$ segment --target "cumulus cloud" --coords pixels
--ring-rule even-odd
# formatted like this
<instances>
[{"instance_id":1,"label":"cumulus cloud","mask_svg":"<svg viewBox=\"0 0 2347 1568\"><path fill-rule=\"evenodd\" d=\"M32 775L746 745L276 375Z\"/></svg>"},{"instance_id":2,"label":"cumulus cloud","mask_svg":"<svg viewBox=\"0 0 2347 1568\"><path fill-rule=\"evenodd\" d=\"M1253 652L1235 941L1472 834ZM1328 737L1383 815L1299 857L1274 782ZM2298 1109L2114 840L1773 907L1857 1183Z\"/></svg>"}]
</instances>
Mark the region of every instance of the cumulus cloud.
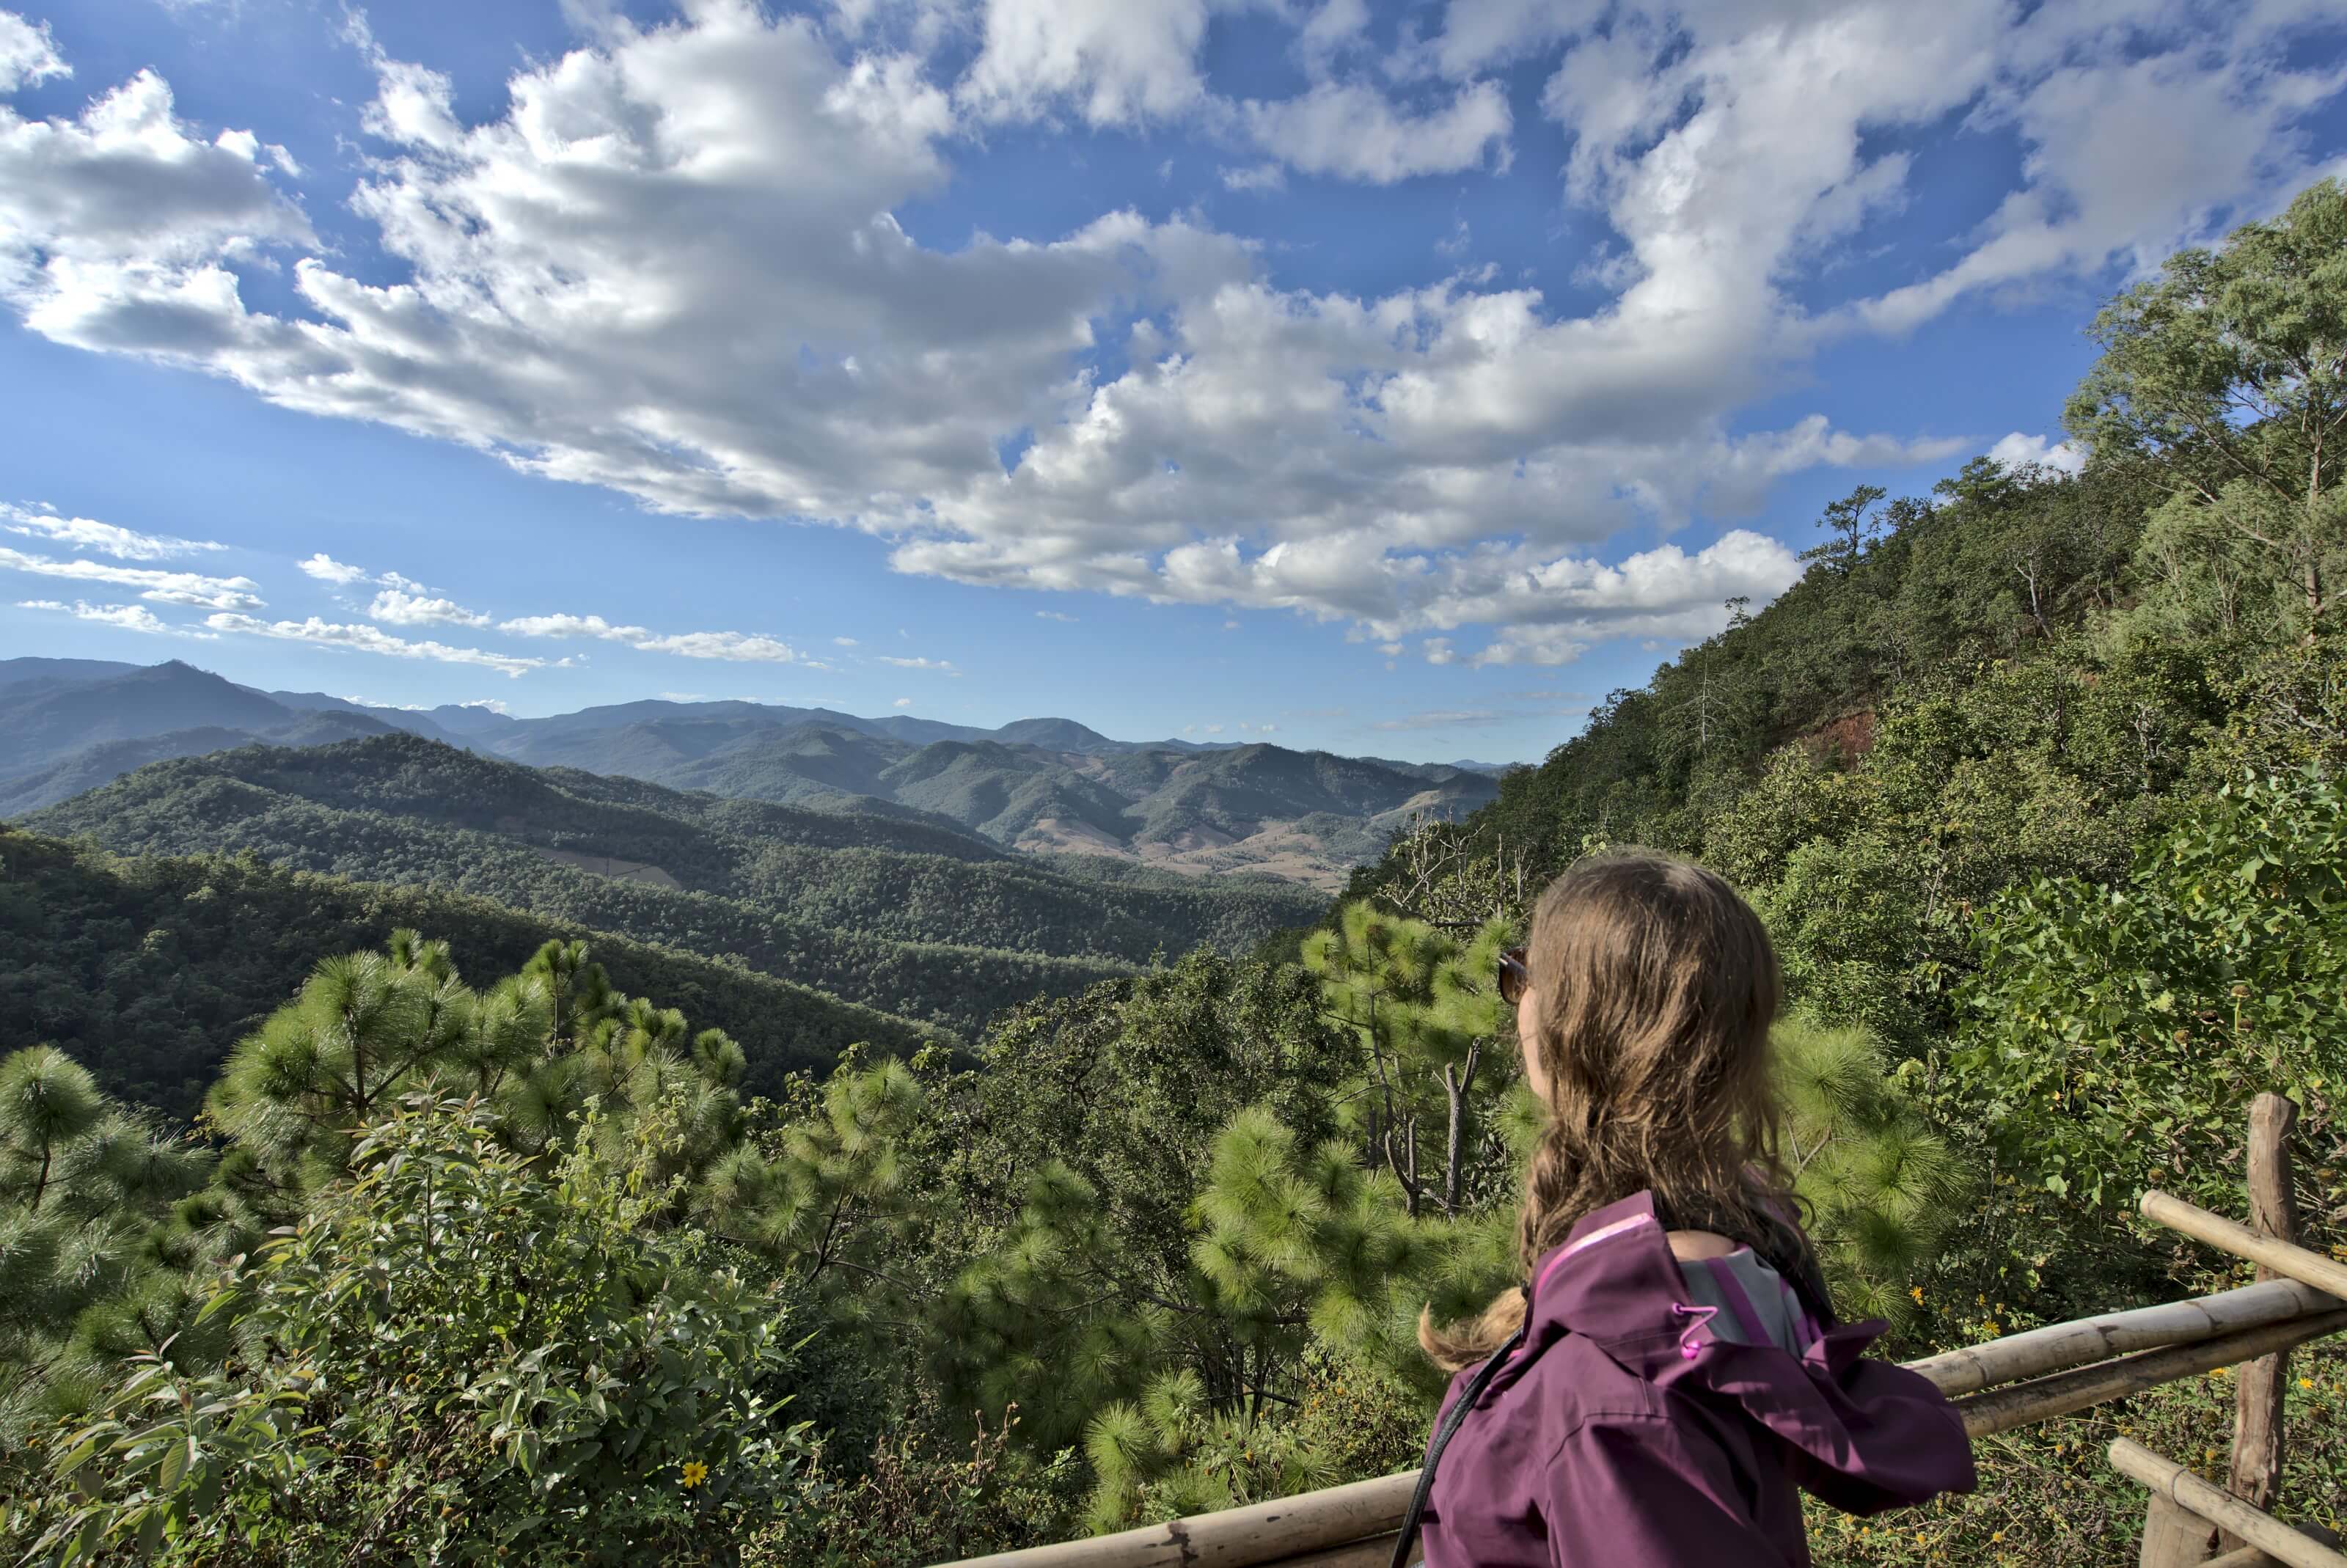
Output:
<instances>
[{"instance_id":1,"label":"cumulus cloud","mask_svg":"<svg viewBox=\"0 0 2347 1568\"><path fill-rule=\"evenodd\" d=\"M313 579L336 586L347 586L370 577L364 569L334 560L323 552L318 552L299 563L300 569Z\"/></svg>"},{"instance_id":2,"label":"cumulus cloud","mask_svg":"<svg viewBox=\"0 0 2347 1568\"><path fill-rule=\"evenodd\" d=\"M985 0L982 14L982 47L958 90L964 101L986 118L1033 119L1065 103L1092 125L1114 125L1174 118L1197 107L1206 95L1196 60L1214 4L1201 0Z\"/></svg>"},{"instance_id":3,"label":"cumulus cloud","mask_svg":"<svg viewBox=\"0 0 2347 1568\"><path fill-rule=\"evenodd\" d=\"M0 505L0 525L10 532L125 559L153 560L224 549L220 543L142 533L117 525L83 518L67 518L49 512Z\"/></svg>"},{"instance_id":4,"label":"cumulus cloud","mask_svg":"<svg viewBox=\"0 0 2347 1568\"><path fill-rule=\"evenodd\" d=\"M508 620L497 624L497 630L514 635L537 638L588 638L619 642L641 651L669 653L690 658L739 661L798 662L802 657L790 646L773 637L733 631L702 631L661 635L641 626L610 623L600 616L558 613Z\"/></svg>"},{"instance_id":5,"label":"cumulus cloud","mask_svg":"<svg viewBox=\"0 0 2347 1568\"><path fill-rule=\"evenodd\" d=\"M1728 593L1763 600L1792 578L1749 534L1607 566L1592 556L1626 525L1735 524L1793 472L1941 461L1955 443L1794 420L1757 431L1740 415L1833 333L1904 331L1972 293L2143 261L2278 199L2308 173L2301 118L2341 90L2338 71L2286 44L2315 9L2286 2L2184 14L2155 0L2037 8L2017 23L2004 0L1827 0L1799 7L1452 0L1384 87L1328 74L1360 29L1337 5L1279 13L1324 35L1300 51L1320 78L1286 104L1217 101L1200 65L1219 0L978 0L973 51L893 18L906 7L858 0L840 34L737 0L702 0L678 24L642 29L613 10L569 54L518 69L495 118L466 125L445 76L380 54L364 125L376 155L350 205L379 239L383 267L322 253L259 131L191 126L151 72L99 95L77 118L30 121L0 108L0 299L53 340L200 366L282 405L458 442L540 476L610 487L661 512L835 520L887 539L896 569L985 584L1293 610L1375 637L1437 636L1466 663L1562 664L1604 638L1701 636ZM1194 220L1111 211L1062 233L924 245L890 215L946 189L957 136L990 122L1059 118L1130 126L1184 117L1246 157L1360 181L1501 164L1511 154L1507 103L1486 73L1537 52L1565 153L1563 192L1607 247L1583 280L1607 296L1578 314L1533 290L1467 277L1365 297L1279 285L1264 251ZM2006 199L1925 275L1878 294L1840 297L1817 262L1901 204L1913 169L1889 139L2010 134L2022 157ZM261 308L244 299L236 270L256 256L289 262L292 305ZM42 67L20 26L0 46L22 78ZM1002 444L1030 435L1006 475Z\"/></svg>"},{"instance_id":6,"label":"cumulus cloud","mask_svg":"<svg viewBox=\"0 0 2347 1568\"><path fill-rule=\"evenodd\" d=\"M314 615L302 620L265 621L245 614L222 612L207 616L205 624L217 632L262 637L347 649L399 658L480 666L514 678L548 664L546 660L515 656L473 648L450 646L435 641L411 641L385 632L374 626L356 623L330 623Z\"/></svg>"},{"instance_id":7,"label":"cumulus cloud","mask_svg":"<svg viewBox=\"0 0 2347 1568\"><path fill-rule=\"evenodd\" d=\"M33 85L53 77L69 77L72 72L56 50L46 23L36 26L13 13L0 12L0 92L12 92L24 86Z\"/></svg>"},{"instance_id":8,"label":"cumulus cloud","mask_svg":"<svg viewBox=\"0 0 2347 1568\"><path fill-rule=\"evenodd\" d=\"M1415 115L1400 108L1377 87L1364 83L1322 83L1295 99L1244 105L1244 120L1260 146L1300 171L1386 185L1419 175L1456 172L1482 166L1491 149L1503 168L1512 119L1504 93L1496 82L1484 81L1461 89L1449 103Z\"/></svg>"},{"instance_id":9,"label":"cumulus cloud","mask_svg":"<svg viewBox=\"0 0 2347 1568\"><path fill-rule=\"evenodd\" d=\"M219 610L247 610L260 607L265 602L259 595L259 584L245 577L218 578L193 573L116 566L82 559L67 560L36 556L0 546L0 568L36 575L137 589L142 600Z\"/></svg>"},{"instance_id":10,"label":"cumulus cloud","mask_svg":"<svg viewBox=\"0 0 2347 1568\"><path fill-rule=\"evenodd\" d=\"M97 605L78 600L69 604L55 600L19 600L18 608L67 613L77 619L147 634L171 634L179 630L163 621L144 607L138 605Z\"/></svg>"},{"instance_id":11,"label":"cumulus cloud","mask_svg":"<svg viewBox=\"0 0 2347 1568\"><path fill-rule=\"evenodd\" d=\"M879 656L878 661L897 668L939 672L958 675L959 671L952 661L921 657Z\"/></svg>"},{"instance_id":12,"label":"cumulus cloud","mask_svg":"<svg viewBox=\"0 0 2347 1568\"><path fill-rule=\"evenodd\" d=\"M468 610L445 598L422 596L396 588L385 588L376 595L365 611L371 620L390 625L420 626L441 624L477 628L490 624L490 616Z\"/></svg>"},{"instance_id":13,"label":"cumulus cloud","mask_svg":"<svg viewBox=\"0 0 2347 1568\"><path fill-rule=\"evenodd\" d=\"M897 699L892 702L892 706L900 709L914 706L914 699L907 697L901 697Z\"/></svg>"},{"instance_id":14,"label":"cumulus cloud","mask_svg":"<svg viewBox=\"0 0 2347 1568\"><path fill-rule=\"evenodd\" d=\"M2044 435L2031 435L2016 431L1999 439L1986 455L2004 468L2012 469L2035 466L2061 473L2075 475L2084 469L2087 455L2071 441L2055 442Z\"/></svg>"}]
</instances>

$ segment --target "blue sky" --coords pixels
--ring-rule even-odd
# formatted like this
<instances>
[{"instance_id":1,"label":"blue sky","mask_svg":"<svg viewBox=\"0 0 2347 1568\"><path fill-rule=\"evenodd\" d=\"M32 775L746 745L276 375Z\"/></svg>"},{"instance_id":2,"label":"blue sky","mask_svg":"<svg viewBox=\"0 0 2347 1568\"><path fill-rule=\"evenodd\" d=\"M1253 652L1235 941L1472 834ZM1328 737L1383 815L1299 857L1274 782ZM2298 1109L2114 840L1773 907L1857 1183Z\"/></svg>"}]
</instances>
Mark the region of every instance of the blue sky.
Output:
<instances>
[{"instance_id":1,"label":"blue sky","mask_svg":"<svg viewBox=\"0 0 2347 1568\"><path fill-rule=\"evenodd\" d=\"M1976 453L2075 463L2058 425L2096 302L2177 247L2276 210L2347 148L2347 27L2320 1L1692 0L1664 9L1574 0L835 0L802 6L415 0L363 10L297 0L1 2L0 162L0 653L192 661L241 681L404 704L492 700L522 715L663 693L746 698L985 723L1059 713L1122 737L1249 738L1407 758L1534 759L1578 727L1590 702L1789 582L1821 505L1862 482L1917 493Z\"/></svg>"}]
</instances>

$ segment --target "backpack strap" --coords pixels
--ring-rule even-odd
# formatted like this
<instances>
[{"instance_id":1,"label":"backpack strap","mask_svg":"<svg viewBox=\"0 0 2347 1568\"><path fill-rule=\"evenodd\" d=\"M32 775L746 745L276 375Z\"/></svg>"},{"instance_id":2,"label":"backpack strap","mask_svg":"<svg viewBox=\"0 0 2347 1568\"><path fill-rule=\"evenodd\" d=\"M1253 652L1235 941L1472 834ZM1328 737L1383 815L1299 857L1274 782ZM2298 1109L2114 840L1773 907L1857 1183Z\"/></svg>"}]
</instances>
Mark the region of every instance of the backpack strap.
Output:
<instances>
[{"instance_id":1,"label":"backpack strap","mask_svg":"<svg viewBox=\"0 0 2347 1568\"><path fill-rule=\"evenodd\" d=\"M1469 1411L1478 1403L1510 1357L1523 1343L1530 1322L1530 1304L1528 1298L1525 1321L1475 1372L1436 1429L1390 1560L1389 1568L1408 1568L1409 1554L1419 1532L1440 1459Z\"/></svg>"}]
</instances>

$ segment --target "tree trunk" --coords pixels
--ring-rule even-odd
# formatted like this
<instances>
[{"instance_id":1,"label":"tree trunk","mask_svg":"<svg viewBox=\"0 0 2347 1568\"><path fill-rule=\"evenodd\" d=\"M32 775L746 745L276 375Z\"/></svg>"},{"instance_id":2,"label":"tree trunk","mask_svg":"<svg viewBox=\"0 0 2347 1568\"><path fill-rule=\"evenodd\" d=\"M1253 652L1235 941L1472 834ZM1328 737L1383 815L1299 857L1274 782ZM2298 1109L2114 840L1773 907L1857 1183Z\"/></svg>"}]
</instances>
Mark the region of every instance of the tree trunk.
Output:
<instances>
[{"instance_id":1,"label":"tree trunk","mask_svg":"<svg viewBox=\"0 0 2347 1568\"><path fill-rule=\"evenodd\" d=\"M1443 1202L1446 1213L1455 1214L1459 1212L1462 1174L1462 1149L1467 1096L1479 1066L1481 1040L1471 1043L1461 1072L1447 1063L1442 1073L1449 1101L1449 1116Z\"/></svg>"},{"instance_id":2,"label":"tree trunk","mask_svg":"<svg viewBox=\"0 0 2347 1568\"><path fill-rule=\"evenodd\" d=\"M2236 1429L2227 1490L2251 1506L2270 1512L2274 1504L2282 1471L2288 1359L2285 1350L2243 1365L2237 1385ZM2289 1143L2298 1112L2292 1101L2271 1092L2260 1095L2252 1107L2248 1160L2252 1224L2260 1232L2295 1245L2298 1235ZM2282 1276L2262 1265L2257 1271L2260 1281ZM2227 1535L2221 1544L2229 1552L2245 1543Z\"/></svg>"}]
</instances>

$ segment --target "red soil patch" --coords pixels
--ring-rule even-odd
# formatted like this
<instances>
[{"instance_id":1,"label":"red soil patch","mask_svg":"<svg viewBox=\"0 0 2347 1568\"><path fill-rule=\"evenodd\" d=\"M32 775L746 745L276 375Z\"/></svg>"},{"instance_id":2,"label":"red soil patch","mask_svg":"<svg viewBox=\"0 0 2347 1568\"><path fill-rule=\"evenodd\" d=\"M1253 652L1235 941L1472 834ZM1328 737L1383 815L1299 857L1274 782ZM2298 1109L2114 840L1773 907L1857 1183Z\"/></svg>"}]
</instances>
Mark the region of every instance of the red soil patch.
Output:
<instances>
[{"instance_id":1,"label":"red soil patch","mask_svg":"<svg viewBox=\"0 0 2347 1568\"><path fill-rule=\"evenodd\" d=\"M1845 762L1852 762L1865 754L1872 745L1878 719L1872 711L1862 711L1842 716L1799 738L1813 755L1821 759L1837 756Z\"/></svg>"}]
</instances>

